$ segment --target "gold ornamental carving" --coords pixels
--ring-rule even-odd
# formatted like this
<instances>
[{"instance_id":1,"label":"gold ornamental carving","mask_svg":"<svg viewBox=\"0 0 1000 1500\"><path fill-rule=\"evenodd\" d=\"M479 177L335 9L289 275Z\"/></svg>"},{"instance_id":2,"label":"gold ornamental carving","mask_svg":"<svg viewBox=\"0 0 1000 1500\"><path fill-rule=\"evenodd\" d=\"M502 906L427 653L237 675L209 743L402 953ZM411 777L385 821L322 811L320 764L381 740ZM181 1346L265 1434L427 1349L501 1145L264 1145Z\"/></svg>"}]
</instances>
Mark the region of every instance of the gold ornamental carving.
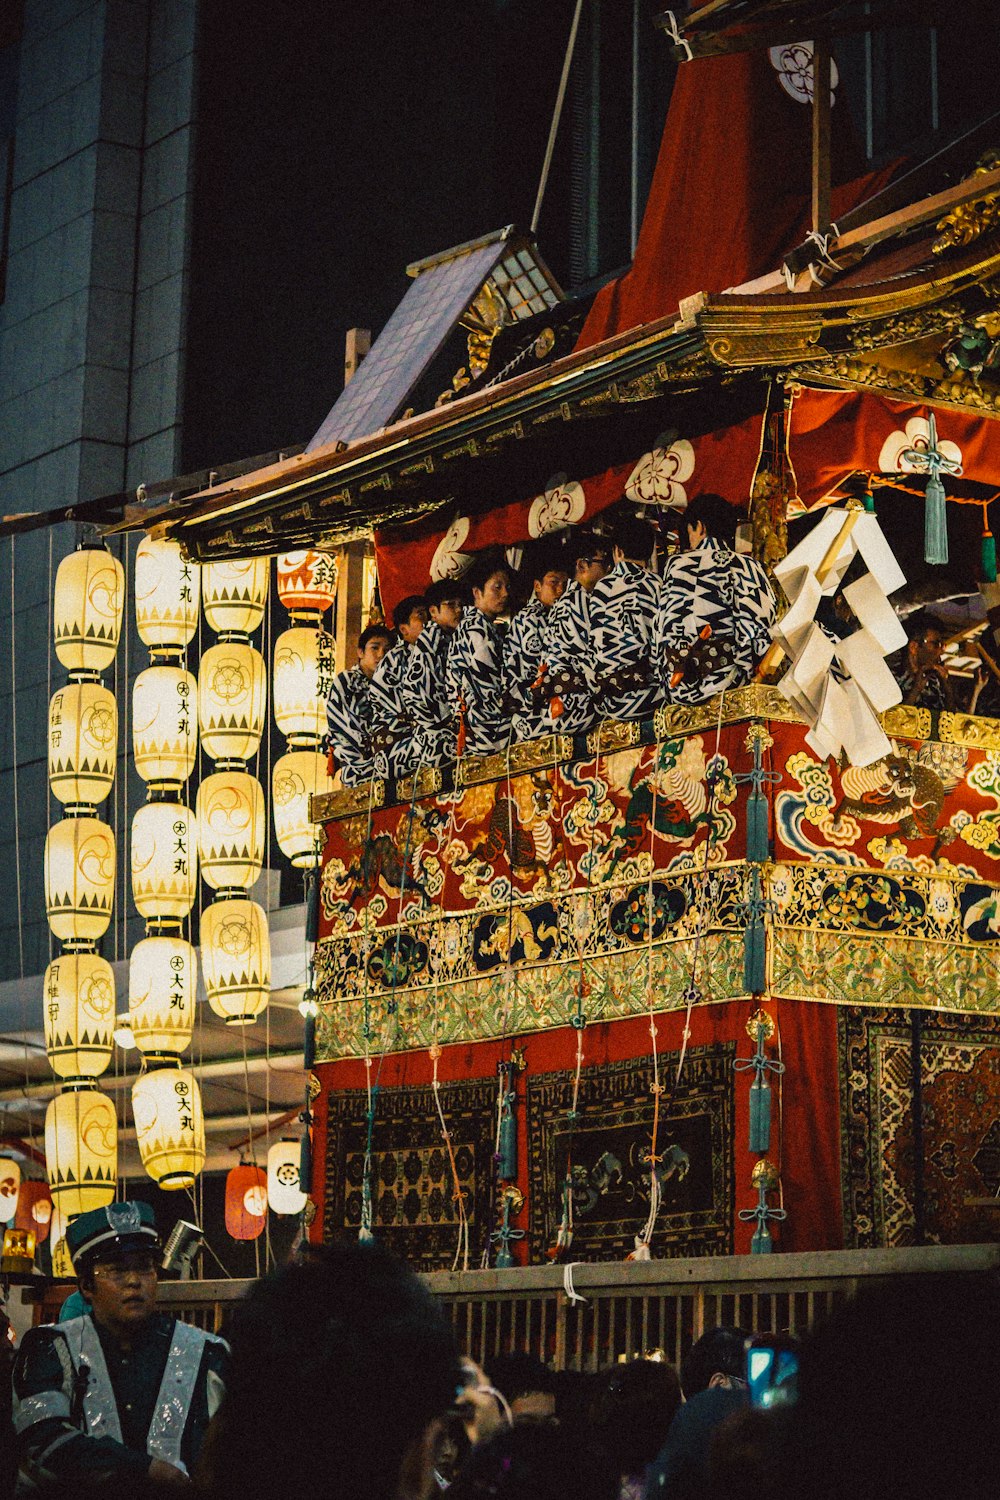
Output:
<instances>
[{"instance_id":1,"label":"gold ornamental carving","mask_svg":"<svg viewBox=\"0 0 1000 1500\"><path fill-rule=\"evenodd\" d=\"M573 740L570 736L548 735L512 744L508 752L499 752L483 756L467 755L456 764L456 784L461 787L502 780L509 775L519 775L535 770L550 768L571 760L573 755Z\"/></svg>"},{"instance_id":2,"label":"gold ornamental carving","mask_svg":"<svg viewBox=\"0 0 1000 1500\"><path fill-rule=\"evenodd\" d=\"M887 736L909 739L929 739L931 735L932 719L930 710L913 706L900 704L889 709L880 716L882 726Z\"/></svg>"},{"instance_id":3,"label":"gold ornamental carving","mask_svg":"<svg viewBox=\"0 0 1000 1500\"><path fill-rule=\"evenodd\" d=\"M385 783L380 779L354 787L337 789L331 792L313 794L310 798L310 820L319 823L338 820L382 808L385 803Z\"/></svg>"},{"instance_id":4,"label":"gold ornamental carving","mask_svg":"<svg viewBox=\"0 0 1000 1500\"><path fill-rule=\"evenodd\" d=\"M932 247L935 254L941 254L951 248L967 246L1000 225L1000 195L995 190L974 201L957 205L937 223L936 228L942 232L934 242ZM981 157L975 168L972 180L977 176L996 171L1000 166L1000 151L992 150Z\"/></svg>"},{"instance_id":5,"label":"gold ornamental carving","mask_svg":"<svg viewBox=\"0 0 1000 1500\"><path fill-rule=\"evenodd\" d=\"M400 779L396 784L397 797L400 802L409 802L436 795L442 790L443 780L441 770L435 767L422 766L414 775Z\"/></svg>"},{"instance_id":6,"label":"gold ornamental carving","mask_svg":"<svg viewBox=\"0 0 1000 1500\"><path fill-rule=\"evenodd\" d=\"M610 754L636 746L641 743L641 724L637 721L621 721L608 719L602 722L587 734L588 752L593 756Z\"/></svg>"},{"instance_id":7,"label":"gold ornamental carving","mask_svg":"<svg viewBox=\"0 0 1000 1500\"><path fill-rule=\"evenodd\" d=\"M954 712L944 711L939 716L939 738L944 742L986 751L1000 751L1000 719Z\"/></svg>"}]
</instances>

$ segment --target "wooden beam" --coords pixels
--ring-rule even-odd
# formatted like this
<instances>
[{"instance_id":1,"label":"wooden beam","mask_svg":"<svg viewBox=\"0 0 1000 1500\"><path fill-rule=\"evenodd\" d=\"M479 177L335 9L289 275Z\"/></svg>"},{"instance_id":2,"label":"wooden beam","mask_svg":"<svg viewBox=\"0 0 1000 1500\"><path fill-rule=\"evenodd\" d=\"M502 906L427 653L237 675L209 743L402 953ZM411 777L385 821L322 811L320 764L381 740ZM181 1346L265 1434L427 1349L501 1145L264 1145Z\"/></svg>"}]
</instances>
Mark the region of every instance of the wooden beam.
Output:
<instances>
[{"instance_id":1,"label":"wooden beam","mask_svg":"<svg viewBox=\"0 0 1000 1500\"><path fill-rule=\"evenodd\" d=\"M1000 168L988 172L978 173L947 189L867 224L860 225L833 240L829 248L832 255L836 256L837 251L858 246L872 246L887 238L937 219L953 208L1000 192Z\"/></svg>"},{"instance_id":2,"label":"wooden beam","mask_svg":"<svg viewBox=\"0 0 1000 1500\"><path fill-rule=\"evenodd\" d=\"M354 327L347 330L345 341L345 375L344 380L345 386L350 382L365 356L370 352L371 344L371 329L359 327Z\"/></svg>"},{"instance_id":3,"label":"wooden beam","mask_svg":"<svg viewBox=\"0 0 1000 1500\"><path fill-rule=\"evenodd\" d=\"M828 38L817 38L814 43L813 60L812 147L812 228L818 234L826 233L830 223L831 165L831 84L832 78L830 42Z\"/></svg>"}]
</instances>

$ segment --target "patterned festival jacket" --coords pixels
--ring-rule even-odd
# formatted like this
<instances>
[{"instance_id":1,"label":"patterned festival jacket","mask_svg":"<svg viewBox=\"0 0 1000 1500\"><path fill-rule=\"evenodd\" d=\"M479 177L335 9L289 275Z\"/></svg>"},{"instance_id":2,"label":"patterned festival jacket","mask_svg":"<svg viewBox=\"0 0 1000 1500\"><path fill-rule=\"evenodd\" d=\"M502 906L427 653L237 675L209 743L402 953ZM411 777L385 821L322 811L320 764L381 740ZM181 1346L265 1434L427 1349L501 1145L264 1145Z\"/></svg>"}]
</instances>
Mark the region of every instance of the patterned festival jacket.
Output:
<instances>
[{"instance_id":1,"label":"patterned festival jacket","mask_svg":"<svg viewBox=\"0 0 1000 1500\"><path fill-rule=\"evenodd\" d=\"M775 595L761 564L712 538L707 538L695 548L674 555L667 564L662 583L662 602L655 635L656 670L666 700L677 703L700 703L728 688L745 684L770 645L770 628L776 617Z\"/></svg>"}]
</instances>

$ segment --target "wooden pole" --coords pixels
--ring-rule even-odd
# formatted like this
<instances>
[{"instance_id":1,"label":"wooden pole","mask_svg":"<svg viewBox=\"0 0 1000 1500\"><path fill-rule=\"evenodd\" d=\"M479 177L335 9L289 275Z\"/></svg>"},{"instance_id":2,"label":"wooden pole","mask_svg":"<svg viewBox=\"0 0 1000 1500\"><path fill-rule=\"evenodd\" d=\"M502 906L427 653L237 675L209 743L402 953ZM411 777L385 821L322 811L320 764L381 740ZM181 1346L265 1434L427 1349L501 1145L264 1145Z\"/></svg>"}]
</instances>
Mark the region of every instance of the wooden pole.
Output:
<instances>
[{"instance_id":1,"label":"wooden pole","mask_svg":"<svg viewBox=\"0 0 1000 1500\"><path fill-rule=\"evenodd\" d=\"M355 327L348 329L345 340L345 371L344 382L346 386L355 374L361 362L371 349L371 332L368 328Z\"/></svg>"},{"instance_id":2,"label":"wooden pole","mask_svg":"<svg viewBox=\"0 0 1000 1500\"><path fill-rule=\"evenodd\" d=\"M814 42L813 61L812 149L812 227L816 233L825 233L830 226L830 191L831 175L830 158L831 124L831 54L829 38L818 38Z\"/></svg>"}]
</instances>

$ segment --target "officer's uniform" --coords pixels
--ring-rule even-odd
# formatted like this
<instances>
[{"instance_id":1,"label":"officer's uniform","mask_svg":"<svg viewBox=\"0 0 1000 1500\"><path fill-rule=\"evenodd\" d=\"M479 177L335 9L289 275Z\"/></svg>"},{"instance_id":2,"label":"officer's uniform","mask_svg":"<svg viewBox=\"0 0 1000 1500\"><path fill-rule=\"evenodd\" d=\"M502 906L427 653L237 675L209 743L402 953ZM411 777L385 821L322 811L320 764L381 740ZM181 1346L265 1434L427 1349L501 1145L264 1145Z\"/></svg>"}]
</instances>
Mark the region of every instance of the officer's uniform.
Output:
<instances>
[{"instance_id":1,"label":"officer's uniform","mask_svg":"<svg viewBox=\"0 0 1000 1500\"><path fill-rule=\"evenodd\" d=\"M155 1314L136 1330L127 1349L89 1314L29 1330L22 1339L13 1371L13 1421L23 1473L36 1483L73 1481L127 1483L145 1476L154 1458L190 1473L209 1423L223 1396L227 1344L221 1339L164 1314ZM117 1203L81 1216L69 1226L66 1240L77 1270L102 1253L160 1248L152 1211L147 1203Z\"/></svg>"}]
</instances>

